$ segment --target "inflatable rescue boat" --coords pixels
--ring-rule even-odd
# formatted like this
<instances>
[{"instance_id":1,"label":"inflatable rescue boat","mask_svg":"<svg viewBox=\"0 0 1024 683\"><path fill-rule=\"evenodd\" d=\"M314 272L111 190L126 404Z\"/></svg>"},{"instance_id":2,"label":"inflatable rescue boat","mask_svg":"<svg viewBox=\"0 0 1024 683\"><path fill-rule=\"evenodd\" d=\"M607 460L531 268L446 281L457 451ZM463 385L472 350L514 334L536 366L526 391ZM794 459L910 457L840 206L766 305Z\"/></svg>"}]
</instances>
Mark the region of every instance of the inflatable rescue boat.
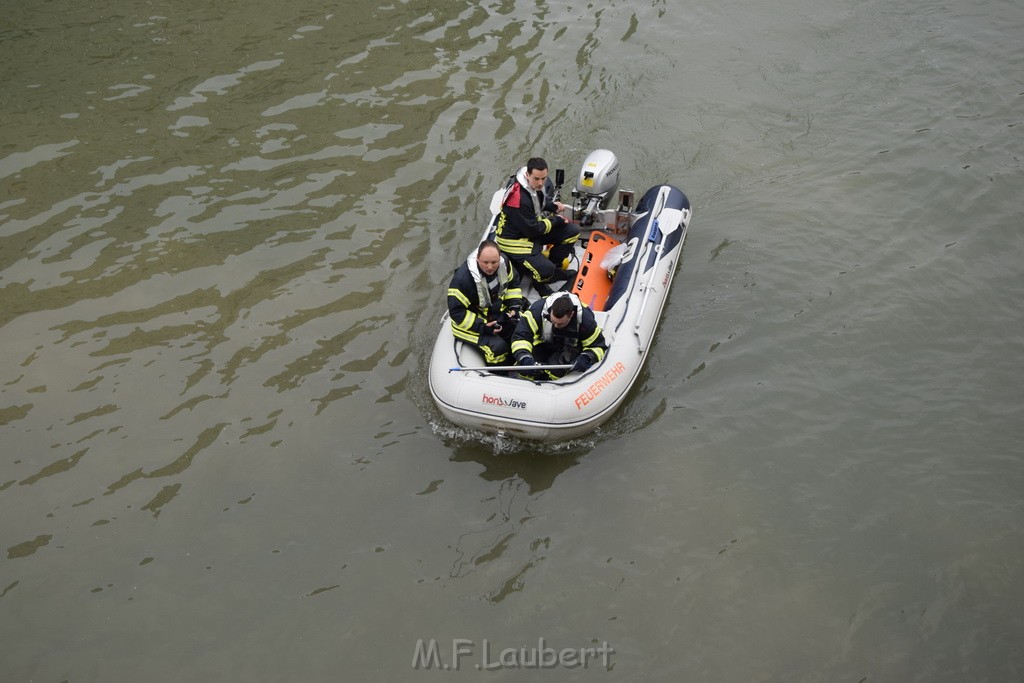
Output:
<instances>
[{"instance_id":1,"label":"inflatable rescue boat","mask_svg":"<svg viewBox=\"0 0 1024 683\"><path fill-rule=\"evenodd\" d=\"M609 346L603 358L583 373L572 372L556 380L529 379L511 371L486 367L480 350L454 337L448 314L443 315L429 365L429 385L434 401L445 418L464 428L532 440L562 440L586 434L606 422L623 402L645 362L678 265L691 214L689 198L673 184L651 186L633 205L634 191L619 190L619 163L612 151L601 149L591 152L583 164L565 217L582 227L580 237L568 268L577 270L576 278L561 285L592 310ZM491 205L492 217L479 239L493 239L503 190L497 191ZM522 292L531 304L541 297L528 277L522 279ZM552 196L557 196L564 180L564 171L556 170Z\"/></svg>"}]
</instances>

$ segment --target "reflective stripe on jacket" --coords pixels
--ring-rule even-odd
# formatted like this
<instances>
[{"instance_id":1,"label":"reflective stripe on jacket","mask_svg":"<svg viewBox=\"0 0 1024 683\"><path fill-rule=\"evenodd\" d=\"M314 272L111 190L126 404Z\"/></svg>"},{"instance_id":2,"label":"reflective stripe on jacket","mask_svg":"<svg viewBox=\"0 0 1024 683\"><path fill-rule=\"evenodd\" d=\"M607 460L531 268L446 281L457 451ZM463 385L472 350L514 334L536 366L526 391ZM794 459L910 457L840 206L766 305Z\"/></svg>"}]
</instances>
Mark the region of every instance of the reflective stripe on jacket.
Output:
<instances>
[{"instance_id":1,"label":"reflective stripe on jacket","mask_svg":"<svg viewBox=\"0 0 1024 683\"><path fill-rule=\"evenodd\" d=\"M580 353L589 352L597 363L603 358L607 349L607 343L592 311L573 294L559 292L536 302L522 315L514 333L511 348L514 355L518 358L523 352L532 354L536 346L558 344L574 347ZM558 329L549 321L548 312L554 300L563 297L569 297L574 303L577 313L565 328Z\"/></svg>"},{"instance_id":2,"label":"reflective stripe on jacket","mask_svg":"<svg viewBox=\"0 0 1024 683\"><path fill-rule=\"evenodd\" d=\"M542 192L536 192L530 189L526 180L525 167L514 176L510 178L502 205L496 230L496 241L503 252L515 255L528 255L533 252L535 244L543 244L545 236L551 233L553 226L553 220L542 215L544 211L556 211L555 204Z\"/></svg>"},{"instance_id":3,"label":"reflective stripe on jacket","mask_svg":"<svg viewBox=\"0 0 1024 683\"><path fill-rule=\"evenodd\" d=\"M454 274L447 293L447 302L453 333L456 337L477 344L487 322L496 318L499 313L522 306L522 294L518 275L507 258L501 257L497 272L499 287L497 294L497 301L492 301L486 280L478 270L475 251Z\"/></svg>"}]
</instances>

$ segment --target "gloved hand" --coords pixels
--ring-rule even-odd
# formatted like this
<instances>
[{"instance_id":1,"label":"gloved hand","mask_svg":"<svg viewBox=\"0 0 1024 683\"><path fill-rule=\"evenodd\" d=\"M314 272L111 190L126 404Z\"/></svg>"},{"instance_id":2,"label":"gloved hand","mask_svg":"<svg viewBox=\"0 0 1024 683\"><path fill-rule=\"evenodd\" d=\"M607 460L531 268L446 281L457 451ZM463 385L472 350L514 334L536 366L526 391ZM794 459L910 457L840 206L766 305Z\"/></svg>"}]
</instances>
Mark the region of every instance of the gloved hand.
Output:
<instances>
[{"instance_id":1,"label":"gloved hand","mask_svg":"<svg viewBox=\"0 0 1024 683\"><path fill-rule=\"evenodd\" d=\"M594 360L590 353L582 353L575 359L571 371L583 373L593 365Z\"/></svg>"},{"instance_id":2,"label":"gloved hand","mask_svg":"<svg viewBox=\"0 0 1024 683\"><path fill-rule=\"evenodd\" d=\"M519 318L518 316L519 310L512 308L505 311L499 316L498 321L502 326L508 325L514 328L518 322Z\"/></svg>"},{"instance_id":3,"label":"gloved hand","mask_svg":"<svg viewBox=\"0 0 1024 683\"><path fill-rule=\"evenodd\" d=\"M538 364L532 355L528 353L525 353L517 359L517 367L520 374L529 377L536 377L541 371L534 368Z\"/></svg>"}]
</instances>

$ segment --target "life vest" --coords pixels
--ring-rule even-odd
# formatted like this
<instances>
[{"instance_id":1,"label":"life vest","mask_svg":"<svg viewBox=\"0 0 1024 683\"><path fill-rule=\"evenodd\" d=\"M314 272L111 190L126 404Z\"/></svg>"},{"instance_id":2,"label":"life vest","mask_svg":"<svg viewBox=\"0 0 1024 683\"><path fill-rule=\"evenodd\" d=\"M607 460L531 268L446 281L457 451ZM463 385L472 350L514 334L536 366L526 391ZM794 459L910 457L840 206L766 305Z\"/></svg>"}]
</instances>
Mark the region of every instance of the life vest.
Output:
<instances>
[{"instance_id":1,"label":"life vest","mask_svg":"<svg viewBox=\"0 0 1024 683\"><path fill-rule=\"evenodd\" d=\"M520 205L522 194L525 191L532 201L534 212L538 219L542 216L542 212L543 202L538 191L533 190L529 183L527 176L527 169L524 165L515 175L508 193L506 204L517 209Z\"/></svg>"},{"instance_id":2,"label":"life vest","mask_svg":"<svg viewBox=\"0 0 1024 683\"><path fill-rule=\"evenodd\" d=\"M478 300L481 311L486 314L494 304L487 282L487 278L480 272L477 260L477 254L474 250L467 259L467 266L476 286ZM498 281L498 289L496 293L500 304L500 299L507 289L510 279L510 271L505 257L501 254L496 274Z\"/></svg>"},{"instance_id":3,"label":"life vest","mask_svg":"<svg viewBox=\"0 0 1024 683\"><path fill-rule=\"evenodd\" d=\"M575 344L578 328L582 322L583 314L583 307L578 297L572 293L560 292L546 298L542 311L541 340L545 343L551 343L554 339L554 326L549 317L550 308L555 301L561 298L568 297L575 307L575 315L567 327L562 329L570 333L565 335L567 343Z\"/></svg>"}]
</instances>

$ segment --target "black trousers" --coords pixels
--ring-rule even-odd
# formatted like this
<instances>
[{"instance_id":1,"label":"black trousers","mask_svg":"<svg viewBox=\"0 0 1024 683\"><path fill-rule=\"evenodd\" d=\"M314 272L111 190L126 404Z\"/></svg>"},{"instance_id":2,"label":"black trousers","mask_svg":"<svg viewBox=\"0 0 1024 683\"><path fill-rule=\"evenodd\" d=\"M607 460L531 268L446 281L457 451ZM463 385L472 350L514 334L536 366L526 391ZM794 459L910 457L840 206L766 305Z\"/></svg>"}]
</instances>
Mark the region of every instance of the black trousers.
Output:
<instances>
[{"instance_id":1,"label":"black trousers","mask_svg":"<svg viewBox=\"0 0 1024 683\"><path fill-rule=\"evenodd\" d=\"M544 238L544 243L534 243L533 250L529 255L513 254L506 254L521 275L530 275L534 282L543 283L549 282L561 271L563 262L571 255L580 233L578 227L573 224L567 223L555 229ZM549 256L545 257L543 253L543 244L552 244Z\"/></svg>"}]
</instances>

